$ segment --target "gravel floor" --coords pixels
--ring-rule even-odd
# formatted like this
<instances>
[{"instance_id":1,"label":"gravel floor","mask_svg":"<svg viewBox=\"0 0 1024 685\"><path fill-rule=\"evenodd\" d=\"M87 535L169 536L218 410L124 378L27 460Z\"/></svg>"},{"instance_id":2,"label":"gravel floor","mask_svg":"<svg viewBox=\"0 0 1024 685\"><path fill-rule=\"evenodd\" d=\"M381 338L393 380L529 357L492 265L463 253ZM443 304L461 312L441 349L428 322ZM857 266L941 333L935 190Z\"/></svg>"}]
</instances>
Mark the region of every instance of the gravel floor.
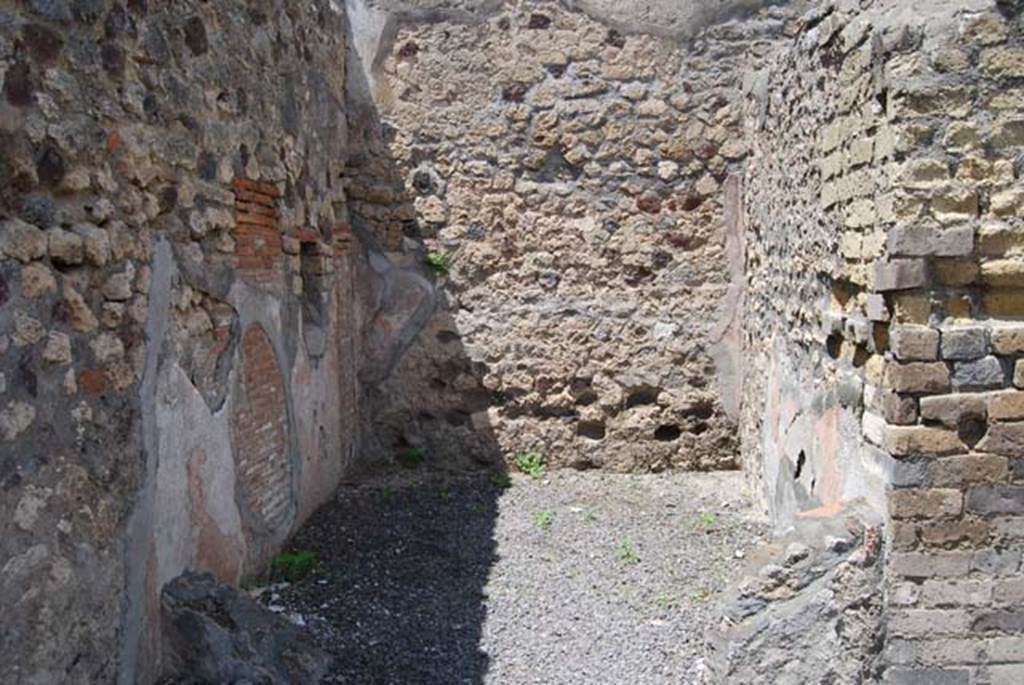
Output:
<instances>
[{"instance_id":1,"label":"gravel floor","mask_svg":"<svg viewBox=\"0 0 1024 685\"><path fill-rule=\"evenodd\" d=\"M697 683L702 673L703 634L714 619L713 599L739 569L738 557L763 540L766 530L745 499L740 473L631 476L561 471L537 481L517 475L505 490L488 477L413 480L407 477L344 489L298 533L292 547L316 551L321 563L317 571L293 586L279 586L263 593L264 602L308 625L337 659L330 682L379 684L592 684Z\"/></svg>"}]
</instances>

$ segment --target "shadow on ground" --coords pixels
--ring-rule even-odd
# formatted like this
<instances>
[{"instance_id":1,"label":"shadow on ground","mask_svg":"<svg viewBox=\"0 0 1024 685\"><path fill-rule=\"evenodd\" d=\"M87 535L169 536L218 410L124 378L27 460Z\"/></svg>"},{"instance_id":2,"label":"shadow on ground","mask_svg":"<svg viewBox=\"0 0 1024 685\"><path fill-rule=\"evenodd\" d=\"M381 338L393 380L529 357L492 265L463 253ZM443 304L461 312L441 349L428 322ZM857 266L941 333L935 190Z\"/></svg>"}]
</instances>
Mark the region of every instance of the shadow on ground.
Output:
<instances>
[{"instance_id":1,"label":"shadow on ground","mask_svg":"<svg viewBox=\"0 0 1024 685\"><path fill-rule=\"evenodd\" d=\"M315 550L320 560L318 572L300 583L282 590L277 601L284 607L305 607L311 612L302 617L336 661L327 682L361 684L482 683L490 659L479 648L486 611L483 590L496 557L493 531L501 479L480 475L447 478L427 477L411 482L386 482L343 487L335 501L321 509L293 540L293 548Z\"/></svg>"},{"instance_id":2,"label":"shadow on ground","mask_svg":"<svg viewBox=\"0 0 1024 685\"><path fill-rule=\"evenodd\" d=\"M346 485L296 533L288 548L315 551L320 562L314 575L263 597L273 610L299 614L335 660L328 682L369 684L482 683L488 668L488 657L480 648L486 611L483 589L495 559L494 531L504 466L492 429L483 418L492 398L481 382L487 366L471 359L454 324L441 273L429 268L423 237L432 229L417 222L412 198L437 192L431 183L416 184L394 160L395 132L380 118L350 27L346 111L350 149L344 174L353 233L361 250L356 286L357 297L365 314L360 350L363 428L361 449L349 473L355 484Z\"/></svg>"}]
</instances>

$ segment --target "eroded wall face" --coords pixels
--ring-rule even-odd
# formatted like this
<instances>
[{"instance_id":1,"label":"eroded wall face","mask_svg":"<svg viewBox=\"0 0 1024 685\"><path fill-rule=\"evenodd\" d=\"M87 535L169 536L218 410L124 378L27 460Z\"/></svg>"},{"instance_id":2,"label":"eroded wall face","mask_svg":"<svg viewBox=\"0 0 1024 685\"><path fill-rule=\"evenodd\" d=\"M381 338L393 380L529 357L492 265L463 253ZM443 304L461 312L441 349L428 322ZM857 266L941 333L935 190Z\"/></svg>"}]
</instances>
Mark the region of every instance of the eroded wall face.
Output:
<instances>
[{"instance_id":1,"label":"eroded wall face","mask_svg":"<svg viewBox=\"0 0 1024 685\"><path fill-rule=\"evenodd\" d=\"M353 277L341 176L345 157L344 20L336 4L282 2L26 3L0 10L0 517L0 598L6 617L0 632L0 680L7 682L149 682L160 672L159 590L185 569L209 570L231 583L256 570L313 508L329 496L350 458L355 437L355 328Z\"/></svg>"},{"instance_id":2,"label":"eroded wall face","mask_svg":"<svg viewBox=\"0 0 1024 685\"><path fill-rule=\"evenodd\" d=\"M785 32L785 15L775 10L706 30L694 44L623 32L552 2L525 2L470 16L444 12L396 14L355 26L357 32L388 22L379 41L362 46L365 86L380 125L364 137L376 150L351 169L354 215L379 229L384 244L413 263L441 254L452 256L450 270L436 279L442 292L439 310L384 390L375 431L384 455L411 445L425 446L429 457L448 464L539 447L554 464L615 469L728 468L737 465L739 358L738 316L742 278L739 169L747 152L739 124L740 67L763 57L771 40Z\"/></svg>"}]
</instances>

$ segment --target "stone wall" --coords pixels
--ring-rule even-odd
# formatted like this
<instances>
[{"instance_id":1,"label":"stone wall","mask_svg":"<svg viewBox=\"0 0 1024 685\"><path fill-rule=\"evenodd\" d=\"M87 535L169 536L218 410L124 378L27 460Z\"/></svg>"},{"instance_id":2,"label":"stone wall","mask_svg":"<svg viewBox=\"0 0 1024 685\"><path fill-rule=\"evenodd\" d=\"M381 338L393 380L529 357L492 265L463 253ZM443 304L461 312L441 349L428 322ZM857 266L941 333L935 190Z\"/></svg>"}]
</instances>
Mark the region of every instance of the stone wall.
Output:
<instances>
[{"instance_id":1,"label":"stone wall","mask_svg":"<svg viewBox=\"0 0 1024 685\"><path fill-rule=\"evenodd\" d=\"M356 434L356 364L359 347L355 278L367 265L350 241L342 174L347 153L344 103L345 21L335 2L127 2L8 2L0 12L0 539L0 600L6 615L0 634L0 681L24 683L149 682L160 672L159 590L186 568L211 571L233 584L258 569L312 509L328 497L352 457Z\"/></svg>"},{"instance_id":2,"label":"stone wall","mask_svg":"<svg viewBox=\"0 0 1024 685\"><path fill-rule=\"evenodd\" d=\"M891 683L1017 683L1023 678L1019 613L1021 501L1015 465L1021 454L1018 358L1022 351L1019 244L1020 182L1020 12L1010 3L937 1L914 9L897 2L827 4L805 16L793 44L781 52L777 67L751 79L748 119L753 150L747 172L747 371L743 430L753 471L780 528L799 518L851 510L857 500L887 518L884 649L862 655L876 677Z\"/></svg>"},{"instance_id":3,"label":"stone wall","mask_svg":"<svg viewBox=\"0 0 1024 685\"><path fill-rule=\"evenodd\" d=\"M452 266L436 276L440 309L385 389L375 417L381 455L416 444L441 465L490 460L524 449L539 448L556 464L626 470L733 468L738 464L738 316L743 272L737 175L747 151L740 125L741 68L768 53L767 46L785 31L787 14L776 9L705 28L691 43L628 31L628 25L547 2L519 2L474 10L442 10L427 3L381 9L350 2L361 42L357 59L364 65L366 106L378 119L375 127L353 137L371 150L353 162L352 206L355 219L378 228L382 243L412 266L447 255Z\"/></svg>"},{"instance_id":4,"label":"stone wall","mask_svg":"<svg viewBox=\"0 0 1024 685\"><path fill-rule=\"evenodd\" d=\"M866 295L867 265L884 248L884 232L876 227L877 214L888 205L886 168L895 153L894 130L885 117L886 86L879 71L885 48L867 20L850 21L824 4L802 17L795 40L780 48L772 67L748 76L746 122L751 148L744 195L746 242L746 287L743 332L746 358L742 430L745 463L777 526L785 529L797 512L837 506L858 498L868 498L879 511L883 511L889 456L870 448L861 437L863 367L870 356L885 351L864 309L885 309Z\"/></svg>"}]
</instances>

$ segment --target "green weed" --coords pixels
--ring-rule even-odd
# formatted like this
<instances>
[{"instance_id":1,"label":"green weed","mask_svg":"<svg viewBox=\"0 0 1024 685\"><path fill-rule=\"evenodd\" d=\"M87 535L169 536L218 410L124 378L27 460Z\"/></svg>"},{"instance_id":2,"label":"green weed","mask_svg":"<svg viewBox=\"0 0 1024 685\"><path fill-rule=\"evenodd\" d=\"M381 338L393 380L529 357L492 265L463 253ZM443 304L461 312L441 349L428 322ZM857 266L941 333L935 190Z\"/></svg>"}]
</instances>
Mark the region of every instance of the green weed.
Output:
<instances>
[{"instance_id":1,"label":"green weed","mask_svg":"<svg viewBox=\"0 0 1024 685\"><path fill-rule=\"evenodd\" d=\"M663 610L676 609L679 605L678 598L673 594L662 592L655 597L654 603L659 609Z\"/></svg>"},{"instance_id":2,"label":"green weed","mask_svg":"<svg viewBox=\"0 0 1024 685\"><path fill-rule=\"evenodd\" d=\"M534 514L533 520L536 525L545 530L549 529L553 522L554 514L549 511L541 511Z\"/></svg>"},{"instance_id":3,"label":"green weed","mask_svg":"<svg viewBox=\"0 0 1024 685\"><path fill-rule=\"evenodd\" d=\"M407 468L415 468L422 464L426 457L426 451L420 447L410 447L400 452L396 457L396 461L401 465Z\"/></svg>"},{"instance_id":4,"label":"green weed","mask_svg":"<svg viewBox=\"0 0 1024 685\"><path fill-rule=\"evenodd\" d=\"M293 583L301 580L314 570L318 561L317 555L313 551L304 550L295 552L284 552L273 558L271 562L271 574L276 579L282 579Z\"/></svg>"},{"instance_id":5,"label":"green weed","mask_svg":"<svg viewBox=\"0 0 1024 685\"><path fill-rule=\"evenodd\" d=\"M517 452L514 458L514 462L517 468L522 472L536 479L543 476L545 468L545 461L544 457L540 452L527 450L522 450Z\"/></svg>"},{"instance_id":6,"label":"green weed","mask_svg":"<svg viewBox=\"0 0 1024 685\"><path fill-rule=\"evenodd\" d=\"M617 549L617 554L621 562L628 564L636 564L640 562L640 559L635 548L629 540L622 541Z\"/></svg>"},{"instance_id":7,"label":"green weed","mask_svg":"<svg viewBox=\"0 0 1024 685\"><path fill-rule=\"evenodd\" d=\"M436 274L442 276L450 274L453 258L453 254L446 252L432 251L427 254L425 261L426 265Z\"/></svg>"}]
</instances>

